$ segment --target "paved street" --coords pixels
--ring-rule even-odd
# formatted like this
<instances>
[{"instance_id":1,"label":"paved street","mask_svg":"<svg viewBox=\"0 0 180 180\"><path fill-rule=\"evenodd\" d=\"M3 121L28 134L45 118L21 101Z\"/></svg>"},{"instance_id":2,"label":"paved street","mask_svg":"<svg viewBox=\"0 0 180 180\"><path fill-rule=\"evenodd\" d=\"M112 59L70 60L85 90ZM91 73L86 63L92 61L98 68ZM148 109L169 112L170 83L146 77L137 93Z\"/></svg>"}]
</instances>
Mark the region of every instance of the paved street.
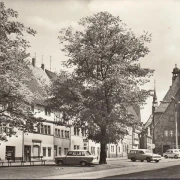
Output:
<instances>
[{"instance_id":1,"label":"paved street","mask_svg":"<svg viewBox=\"0 0 180 180\"><path fill-rule=\"evenodd\" d=\"M35 178L56 179L68 179L72 178L74 179L95 178L93 179L100 178L117 175L128 174L143 171L151 170L156 169L167 167L169 166L180 165L180 159L164 159L160 162L158 163L150 162L152 163L142 162L131 162L130 160L124 159L116 159L112 160L108 160L108 164L104 165L98 165L89 167L71 166L66 166L60 167L53 164L51 164L44 166L35 166L13 167L6 167L0 168L0 178L3 179L10 179L14 178L19 179L31 179Z\"/></svg>"},{"instance_id":2,"label":"paved street","mask_svg":"<svg viewBox=\"0 0 180 180\"><path fill-rule=\"evenodd\" d=\"M137 179L142 178L146 178L144 179L149 178L178 178L179 180L180 176L179 165L175 166L173 166L166 168L164 168L156 170L146 171L135 173L128 174L124 175L112 176L104 178L102 179L120 179L137 178Z\"/></svg>"}]
</instances>

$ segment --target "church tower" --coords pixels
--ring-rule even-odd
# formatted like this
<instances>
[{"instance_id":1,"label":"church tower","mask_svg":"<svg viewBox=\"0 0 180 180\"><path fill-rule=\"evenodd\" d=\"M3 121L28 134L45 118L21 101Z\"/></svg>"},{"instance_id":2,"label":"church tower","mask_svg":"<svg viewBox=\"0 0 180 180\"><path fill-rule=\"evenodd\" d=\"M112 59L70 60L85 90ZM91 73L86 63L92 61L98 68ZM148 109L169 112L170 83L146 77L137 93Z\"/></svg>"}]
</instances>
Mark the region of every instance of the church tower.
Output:
<instances>
[{"instance_id":1,"label":"church tower","mask_svg":"<svg viewBox=\"0 0 180 180\"><path fill-rule=\"evenodd\" d=\"M154 79L154 91L153 96L152 109L152 113L153 115L155 110L158 106L157 98L156 91L156 82Z\"/></svg>"},{"instance_id":2,"label":"church tower","mask_svg":"<svg viewBox=\"0 0 180 180\"><path fill-rule=\"evenodd\" d=\"M179 71L180 72L179 68L177 68L177 64L175 64L175 68L173 70L172 75L173 73L172 80L172 85L178 75Z\"/></svg>"}]
</instances>

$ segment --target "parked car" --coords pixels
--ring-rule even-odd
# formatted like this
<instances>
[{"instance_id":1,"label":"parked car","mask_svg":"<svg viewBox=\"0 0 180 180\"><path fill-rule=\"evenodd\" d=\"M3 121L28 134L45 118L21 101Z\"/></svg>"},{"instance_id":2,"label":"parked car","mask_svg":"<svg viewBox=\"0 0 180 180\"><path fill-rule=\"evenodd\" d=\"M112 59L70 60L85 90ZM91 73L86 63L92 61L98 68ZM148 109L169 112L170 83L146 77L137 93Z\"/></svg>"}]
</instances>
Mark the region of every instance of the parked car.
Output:
<instances>
[{"instance_id":1,"label":"parked car","mask_svg":"<svg viewBox=\"0 0 180 180\"><path fill-rule=\"evenodd\" d=\"M139 160L142 162L145 160L148 162L154 161L158 163L159 161L160 159L161 161L161 156L157 154L153 154L152 151L151 151L147 149L132 149L128 154L128 159L131 159L132 162L136 162L134 161Z\"/></svg>"},{"instance_id":2,"label":"parked car","mask_svg":"<svg viewBox=\"0 0 180 180\"><path fill-rule=\"evenodd\" d=\"M55 157L55 160L54 160L57 165L64 165L66 164L71 165L79 165L84 166L94 164L98 164L98 157L96 156L91 155L91 153L89 151L85 150L70 150L72 151L68 151L67 155L63 156L59 156Z\"/></svg>"},{"instance_id":3,"label":"parked car","mask_svg":"<svg viewBox=\"0 0 180 180\"><path fill-rule=\"evenodd\" d=\"M163 156L166 158L176 158L176 159L180 157L180 150L178 149L168 149L164 154L163 152Z\"/></svg>"}]
</instances>

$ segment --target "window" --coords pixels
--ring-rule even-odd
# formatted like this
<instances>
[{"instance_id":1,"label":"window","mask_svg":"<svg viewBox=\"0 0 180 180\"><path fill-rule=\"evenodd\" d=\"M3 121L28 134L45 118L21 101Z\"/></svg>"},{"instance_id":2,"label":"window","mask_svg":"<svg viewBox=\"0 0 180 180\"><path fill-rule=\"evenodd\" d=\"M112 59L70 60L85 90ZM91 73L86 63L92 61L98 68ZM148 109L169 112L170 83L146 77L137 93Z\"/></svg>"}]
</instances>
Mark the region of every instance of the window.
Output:
<instances>
[{"instance_id":1,"label":"window","mask_svg":"<svg viewBox=\"0 0 180 180\"><path fill-rule=\"evenodd\" d=\"M46 107L45 109L45 115L47 116L51 116L51 114L50 109L49 111Z\"/></svg>"},{"instance_id":2,"label":"window","mask_svg":"<svg viewBox=\"0 0 180 180\"><path fill-rule=\"evenodd\" d=\"M64 132L65 131L61 130L61 135L62 139L64 136Z\"/></svg>"},{"instance_id":3,"label":"window","mask_svg":"<svg viewBox=\"0 0 180 180\"><path fill-rule=\"evenodd\" d=\"M58 132L56 128L55 131L55 136L58 136Z\"/></svg>"},{"instance_id":4,"label":"window","mask_svg":"<svg viewBox=\"0 0 180 180\"><path fill-rule=\"evenodd\" d=\"M51 149L52 148L48 147L48 157L51 157Z\"/></svg>"},{"instance_id":5,"label":"window","mask_svg":"<svg viewBox=\"0 0 180 180\"><path fill-rule=\"evenodd\" d=\"M60 129L58 129L58 137L60 137Z\"/></svg>"},{"instance_id":6,"label":"window","mask_svg":"<svg viewBox=\"0 0 180 180\"><path fill-rule=\"evenodd\" d=\"M74 150L76 150L76 145L74 145Z\"/></svg>"},{"instance_id":7,"label":"window","mask_svg":"<svg viewBox=\"0 0 180 180\"><path fill-rule=\"evenodd\" d=\"M54 145L54 151L56 157L57 155L57 145Z\"/></svg>"},{"instance_id":8,"label":"window","mask_svg":"<svg viewBox=\"0 0 180 180\"><path fill-rule=\"evenodd\" d=\"M165 129L164 134L167 138L168 134L168 131L166 130Z\"/></svg>"},{"instance_id":9,"label":"window","mask_svg":"<svg viewBox=\"0 0 180 180\"><path fill-rule=\"evenodd\" d=\"M69 131L67 131L67 137L69 140Z\"/></svg>"},{"instance_id":10,"label":"window","mask_svg":"<svg viewBox=\"0 0 180 180\"><path fill-rule=\"evenodd\" d=\"M79 150L79 145L77 145L77 150Z\"/></svg>"},{"instance_id":11,"label":"window","mask_svg":"<svg viewBox=\"0 0 180 180\"><path fill-rule=\"evenodd\" d=\"M43 156L46 157L46 147L43 147Z\"/></svg>"},{"instance_id":12,"label":"window","mask_svg":"<svg viewBox=\"0 0 180 180\"><path fill-rule=\"evenodd\" d=\"M169 136L173 136L173 130L170 130L169 134L171 135Z\"/></svg>"},{"instance_id":13,"label":"window","mask_svg":"<svg viewBox=\"0 0 180 180\"><path fill-rule=\"evenodd\" d=\"M47 126L45 124L44 129L44 134L47 134Z\"/></svg>"},{"instance_id":14,"label":"window","mask_svg":"<svg viewBox=\"0 0 180 180\"><path fill-rule=\"evenodd\" d=\"M111 152L114 152L114 147L115 146L111 145Z\"/></svg>"},{"instance_id":15,"label":"window","mask_svg":"<svg viewBox=\"0 0 180 180\"><path fill-rule=\"evenodd\" d=\"M79 128L74 127L74 135L78 135L79 137Z\"/></svg>"},{"instance_id":16,"label":"window","mask_svg":"<svg viewBox=\"0 0 180 180\"><path fill-rule=\"evenodd\" d=\"M41 125L41 134L44 134L44 128L42 124Z\"/></svg>"},{"instance_id":17,"label":"window","mask_svg":"<svg viewBox=\"0 0 180 180\"><path fill-rule=\"evenodd\" d=\"M50 127L49 125L48 127L48 134L50 135L51 134Z\"/></svg>"},{"instance_id":18,"label":"window","mask_svg":"<svg viewBox=\"0 0 180 180\"><path fill-rule=\"evenodd\" d=\"M91 147L91 154L95 155L95 147Z\"/></svg>"},{"instance_id":19,"label":"window","mask_svg":"<svg viewBox=\"0 0 180 180\"><path fill-rule=\"evenodd\" d=\"M61 147L59 147L59 154L61 157Z\"/></svg>"},{"instance_id":20,"label":"window","mask_svg":"<svg viewBox=\"0 0 180 180\"><path fill-rule=\"evenodd\" d=\"M77 129L78 128L74 127L74 135L77 135Z\"/></svg>"},{"instance_id":21,"label":"window","mask_svg":"<svg viewBox=\"0 0 180 180\"><path fill-rule=\"evenodd\" d=\"M64 155L66 155L68 151L68 148L64 148Z\"/></svg>"},{"instance_id":22,"label":"window","mask_svg":"<svg viewBox=\"0 0 180 180\"><path fill-rule=\"evenodd\" d=\"M97 147L97 153L99 156L100 152L100 147Z\"/></svg>"}]
</instances>

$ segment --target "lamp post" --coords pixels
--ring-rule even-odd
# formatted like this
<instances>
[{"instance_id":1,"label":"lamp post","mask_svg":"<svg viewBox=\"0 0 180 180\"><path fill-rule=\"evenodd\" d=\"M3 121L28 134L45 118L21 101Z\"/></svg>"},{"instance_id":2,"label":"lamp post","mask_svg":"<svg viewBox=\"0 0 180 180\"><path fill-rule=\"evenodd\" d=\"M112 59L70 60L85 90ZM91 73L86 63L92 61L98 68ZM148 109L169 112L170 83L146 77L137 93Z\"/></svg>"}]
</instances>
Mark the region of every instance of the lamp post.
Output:
<instances>
[{"instance_id":1,"label":"lamp post","mask_svg":"<svg viewBox=\"0 0 180 180\"><path fill-rule=\"evenodd\" d=\"M176 149L178 149L178 134L177 121L177 105L179 102L174 99L176 98L172 97L172 99L171 97L172 101L174 101L175 117L175 139L176 145Z\"/></svg>"},{"instance_id":2,"label":"lamp post","mask_svg":"<svg viewBox=\"0 0 180 180\"><path fill-rule=\"evenodd\" d=\"M152 113L152 143L155 144L155 121L154 123L155 110L156 106L155 102L153 102ZM155 148L153 148L153 153L155 153Z\"/></svg>"}]
</instances>

